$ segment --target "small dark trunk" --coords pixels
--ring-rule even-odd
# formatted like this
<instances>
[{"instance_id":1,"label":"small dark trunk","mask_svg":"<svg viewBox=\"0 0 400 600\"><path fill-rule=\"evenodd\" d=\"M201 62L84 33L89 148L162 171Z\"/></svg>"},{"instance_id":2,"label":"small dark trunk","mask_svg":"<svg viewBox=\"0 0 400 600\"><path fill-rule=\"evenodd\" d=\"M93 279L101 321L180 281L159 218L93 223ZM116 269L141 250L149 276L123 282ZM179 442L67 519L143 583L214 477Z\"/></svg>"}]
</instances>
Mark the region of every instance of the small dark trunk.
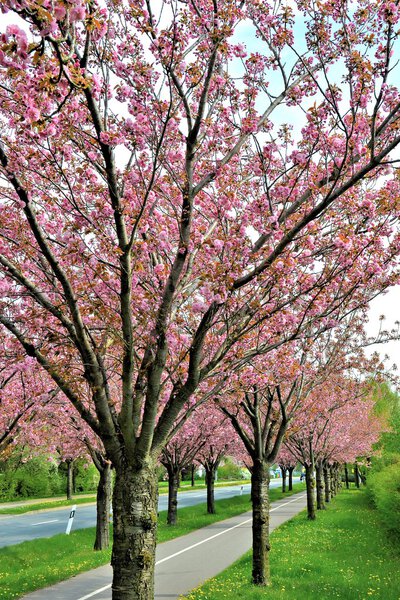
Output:
<instances>
[{"instance_id":1,"label":"small dark trunk","mask_svg":"<svg viewBox=\"0 0 400 600\"><path fill-rule=\"evenodd\" d=\"M207 490L207 512L210 514L215 514L216 512L215 508L214 487L215 481L216 467L215 465L209 466L208 464L205 468L205 475Z\"/></svg>"},{"instance_id":2,"label":"small dark trunk","mask_svg":"<svg viewBox=\"0 0 400 600\"><path fill-rule=\"evenodd\" d=\"M349 480L348 467L346 462L344 467L345 479L345 484L347 489L349 489Z\"/></svg>"},{"instance_id":3,"label":"small dark trunk","mask_svg":"<svg viewBox=\"0 0 400 600\"><path fill-rule=\"evenodd\" d=\"M354 468L354 470L355 484L357 488L360 488L360 480L358 467L357 463L355 463Z\"/></svg>"},{"instance_id":4,"label":"small dark trunk","mask_svg":"<svg viewBox=\"0 0 400 600\"><path fill-rule=\"evenodd\" d=\"M331 498L330 477L330 471L328 466L324 465L324 477L325 497L325 502L328 503L330 502Z\"/></svg>"},{"instance_id":5,"label":"small dark trunk","mask_svg":"<svg viewBox=\"0 0 400 600\"><path fill-rule=\"evenodd\" d=\"M73 494L73 460L67 460L67 499L71 501Z\"/></svg>"},{"instance_id":6,"label":"small dark trunk","mask_svg":"<svg viewBox=\"0 0 400 600\"><path fill-rule=\"evenodd\" d=\"M317 502L317 510L325 510L324 493L324 486L323 467L321 463L317 461L316 466L316 480Z\"/></svg>"},{"instance_id":7,"label":"small dark trunk","mask_svg":"<svg viewBox=\"0 0 400 600\"><path fill-rule=\"evenodd\" d=\"M195 485L195 466L193 463L191 466L191 486L194 487Z\"/></svg>"},{"instance_id":8,"label":"small dark trunk","mask_svg":"<svg viewBox=\"0 0 400 600\"><path fill-rule=\"evenodd\" d=\"M180 470L174 466L168 465L168 504L167 521L168 525L175 525L177 521L178 492L179 485L180 481Z\"/></svg>"},{"instance_id":9,"label":"small dark trunk","mask_svg":"<svg viewBox=\"0 0 400 600\"><path fill-rule=\"evenodd\" d=\"M286 469L281 467L282 481L282 492L285 493L286 491Z\"/></svg>"},{"instance_id":10,"label":"small dark trunk","mask_svg":"<svg viewBox=\"0 0 400 600\"><path fill-rule=\"evenodd\" d=\"M157 518L157 509L158 489L155 465L149 464L137 469L130 465L123 464L117 467L113 498L113 547L111 563L113 567L112 600L151 600L154 595L154 573Z\"/></svg>"},{"instance_id":11,"label":"small dark trunk","mask_svg":"<svg viewBox=\"0 0 400 600\"><path fill-rule=\"evenodd\" d=\"M305 465L306 475L306 486L307 500L307 504L308 520L316 520L316 511L315 492L316 484L312 465Z\"/></svg>"},{"instance_id":12,"label":"small dark trunk","mask_svg":"<svg viewBox=\"0 0 400 600\"><path fill-rule=\"evenodd\" d=\"M270 550L269 533L269 464L259 460L254 462L253 466L251 479L252 483L252 489L251 493L253 520L252 530L253 538L253 560L252 579L254 584L259 585L270 585L270 575L269 554Z\"/></svg>"},{"instance_id":13,"label":"small dark trunk","mask_svg":"<svg viewBox=\"0 0 400 600\"><path fill-rule=\"evenodd\" d=\"M333 498L336 494L335 481L335 477L334 468L332 467L329 468L330 484L330 490L331 498Z\"/></svg>"},{"instance_id":14,"label":"small dark trunk","mask_svg":"<svg viewBox=\"0 0 400 600\"><path fill-rule=\"evenodd\" d=\"M293 475L294 467L289 467L288 470L288 491L292 491L293 489Z\"/></svg>"},{"instance_id":15,"label":"small dark trunk","mask_svg":"<svg viewBox=\"0 0 400 600\"><path fill-rule=\"evenodd\" d=\"M106 461L100 471L100 478L97 489L97 512L96 535L94 546L94 550L103 550L109 548L109 525L111 502L111 464Z\"/></svg>"},{"instance_id":16,"label":"small dark trunk","mask_svg":"<svg viewBox=\"0 0 400 600\"><path fill-rule=\"evenodd\" d=\"M334 475L335 475L334 479L335 483L335 491L336 495L338 493L342 486L341 479L341 468L339 464L335 464L334 471Z\"/></svg>"}]
</instances>

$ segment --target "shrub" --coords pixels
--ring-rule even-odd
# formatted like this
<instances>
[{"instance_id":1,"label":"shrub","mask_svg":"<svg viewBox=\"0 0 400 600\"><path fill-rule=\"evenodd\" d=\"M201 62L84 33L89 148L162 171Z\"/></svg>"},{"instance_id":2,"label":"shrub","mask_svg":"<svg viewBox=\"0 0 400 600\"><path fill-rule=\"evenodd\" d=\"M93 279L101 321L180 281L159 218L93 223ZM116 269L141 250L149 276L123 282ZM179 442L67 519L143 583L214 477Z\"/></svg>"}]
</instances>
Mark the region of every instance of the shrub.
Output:
<instances>
[{"instance_id":1,"label":"shrub","mask_svg":"<svg viewBox=\"0 0 400 600\"><path fill-rule=\"evenodd\" d=\"M368 476L368 482L369 494L380 515L380 517L386 529L400 541L400 461L398 456L397 459L380 470L375 470Z\"/></svg>"},{"instance_id":2,"label":"shrub","mask_svg":"<svg viewBox=\"0 0 400 600\"><path fill-rule=\"evenodd\" d=\"M58 474L56 465L45 456L37 456L25 461L20 456L20 460L10 460L7 466L2 465L3 469L0 473L0 499L4 501L30 497L47 497L60 493L62 484L61 480Z\"/></svg>"},{"instance_id":3,"label":"shrub","mask_svg":"<svg viewBox=\"0 0 400 600\"><path fill-rule=\"evenodd\" d=\"M227 457L223 466L218 467L218 480L242 480L242 468L238 465L231 459Z\"/></svg>"},{"instance_id":4,"label":"shrub","mask_svg":"<svg viewBox=\"0 0 400 600\"><path fill-rule=\"evenodd\" d=\"M89 492L96 491L99 479L99 474L96 468L93 464L87 464L87 462L81 461L75 461L74 466L75 490L78 493L84 493Z\"/></svg>"}]
</instances>

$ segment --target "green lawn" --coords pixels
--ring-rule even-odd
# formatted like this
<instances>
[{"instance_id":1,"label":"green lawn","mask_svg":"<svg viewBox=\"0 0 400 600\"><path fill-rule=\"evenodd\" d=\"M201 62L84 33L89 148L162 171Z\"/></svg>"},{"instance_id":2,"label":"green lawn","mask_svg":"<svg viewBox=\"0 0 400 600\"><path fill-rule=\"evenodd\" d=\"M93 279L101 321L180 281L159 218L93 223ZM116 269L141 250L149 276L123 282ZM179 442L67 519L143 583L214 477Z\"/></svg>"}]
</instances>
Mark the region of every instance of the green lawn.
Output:
<instances>
[{"instance_id":1,"label":"green lawn","mask_svg":"<svg viewBox=\"0 0 400 600\"><path fill-rule=\"evenodd\" d=\"M14 507L2 508L0 502L0 514L22 514L35 511L68 506L75 504L78 505L96 502L96 495L89 497L81 498L78 496L74 496L73 500L61 499L47 499L42 502L29 505L23 504ZM193 488L190 481L182 482L179 491L196 491L207 488L202 480L199 480ZM251 482L247 480L241 481L228 481L216 482L215 487L224 487L234 485L243 485ZM168 493L168 482L159 482L159 493L164 494ZM27 501L27 499L21 501L22 504Z\"/></svg>"},{"instance_id":2,"label":"green lawn","mask_svg":"<svg viewBox=\"0 0 400 600\"><path fill-rule=\"evenodd\" d=\"M250 583L251 571L251 553L247 554L231 567L190 594L188 600L219 600L223 599L270 600L365 600L371 598L386 600L400 600L400 548L389 541L380 523L378 514L369 504L364 490L344 490L334 500L327 510L319 513L316 522L308 522L304 512L274 531L271 536L272 547L271 560L272 586L265 588L256 588Z\"/></svg>"},{"instance_id":3,"label":"green lawn","mask_svg":"<svg viewBox=\"0 0 400 600\"><path fill-rule=\"evenodd\" d=\"M92 503L96 502L96 496L91 497L83 498L75 497L71 500L64 499L64 500L47 500L43 502L30 505L17 506L6 508L0 508L0 514L2 515L23 514L29 512L56 508L68 506L85 504Z\"/></svg>"},{"instance_id":4,"label":"green lawn","mask_svg":"<svg viewBox=\"0 0 400 600\"><path fill-rule=\"evenodd\" d=\"M82 572L109 562L110 558L110 551L96 552L92 550L96 530L91 529L73 531L69 536L61 534L48 539L42 539L24 543L0 549L0 600L10 600L21 596L33 590L48 586ZM178 525L173 527L166 525L166 511L160 512L158 535L158 541L166 541L207 525L250 510L250 495L242 495L216 502L217 515L208 515L206 511L206 505L202 504L178 510ZM271 501L277 500L290 493L283 494L279 489L272 489L271 494ZM304 490L304 484L295 484L292 494Z\"/></svg>"}]
</instances>

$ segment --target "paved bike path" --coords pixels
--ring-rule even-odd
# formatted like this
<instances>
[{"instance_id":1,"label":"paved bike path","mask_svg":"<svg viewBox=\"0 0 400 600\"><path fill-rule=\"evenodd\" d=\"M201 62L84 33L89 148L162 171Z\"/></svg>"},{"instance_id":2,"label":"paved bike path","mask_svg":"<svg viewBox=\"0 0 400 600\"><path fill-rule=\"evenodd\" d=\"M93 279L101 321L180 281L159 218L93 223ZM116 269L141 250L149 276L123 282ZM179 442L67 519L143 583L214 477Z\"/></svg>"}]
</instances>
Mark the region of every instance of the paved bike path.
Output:
<instances>
[{"instance_id":1,"label":"paved bike path","mask_svg":"<svg viewBox=\"0 0 400 600\"><path fill-rule=\"evenodd\" d=\"M157 546L155 580L155 600L169 600L178 598L220 572L242 556L251 546L251 511L211 525ZM111 600L111 585L112 571L110 566L106 565L80 575L51 587L40 590L22 597L26 600ZM271 504L270 527L271 531L295 515L306 506L306 495L302 492Z\"/></svg>"}]
</instances>

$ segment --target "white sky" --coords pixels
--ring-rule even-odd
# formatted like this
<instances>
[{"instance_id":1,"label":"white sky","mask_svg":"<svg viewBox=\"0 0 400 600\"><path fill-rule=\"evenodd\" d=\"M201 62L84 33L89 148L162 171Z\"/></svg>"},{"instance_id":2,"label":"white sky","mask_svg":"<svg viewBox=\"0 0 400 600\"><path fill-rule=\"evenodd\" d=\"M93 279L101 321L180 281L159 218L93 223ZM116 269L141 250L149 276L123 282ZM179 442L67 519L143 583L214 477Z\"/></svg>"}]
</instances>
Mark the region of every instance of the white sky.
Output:
<instances>
[{"instance_id":1,"label":"white sky","mask_svg":"<svg viewBox=\"0 0 400 600\"><path fill-rule=\"evenodd\" d=\"M376 336L379 330L380 324L379 316L384 315L385 319L383 323L383 329L390 331L397 328L395 322L400 320L400 286L393 286L386 294L378 296L370 304L369 317L369 321L367 325L367 334L370 336ZM389 357L387 362L389 367L394 363L400 367L400 339L383 344L372 345L366 349L368 355L377 350L382 358L386 353Z\"/></svg>"}]
</instances>

